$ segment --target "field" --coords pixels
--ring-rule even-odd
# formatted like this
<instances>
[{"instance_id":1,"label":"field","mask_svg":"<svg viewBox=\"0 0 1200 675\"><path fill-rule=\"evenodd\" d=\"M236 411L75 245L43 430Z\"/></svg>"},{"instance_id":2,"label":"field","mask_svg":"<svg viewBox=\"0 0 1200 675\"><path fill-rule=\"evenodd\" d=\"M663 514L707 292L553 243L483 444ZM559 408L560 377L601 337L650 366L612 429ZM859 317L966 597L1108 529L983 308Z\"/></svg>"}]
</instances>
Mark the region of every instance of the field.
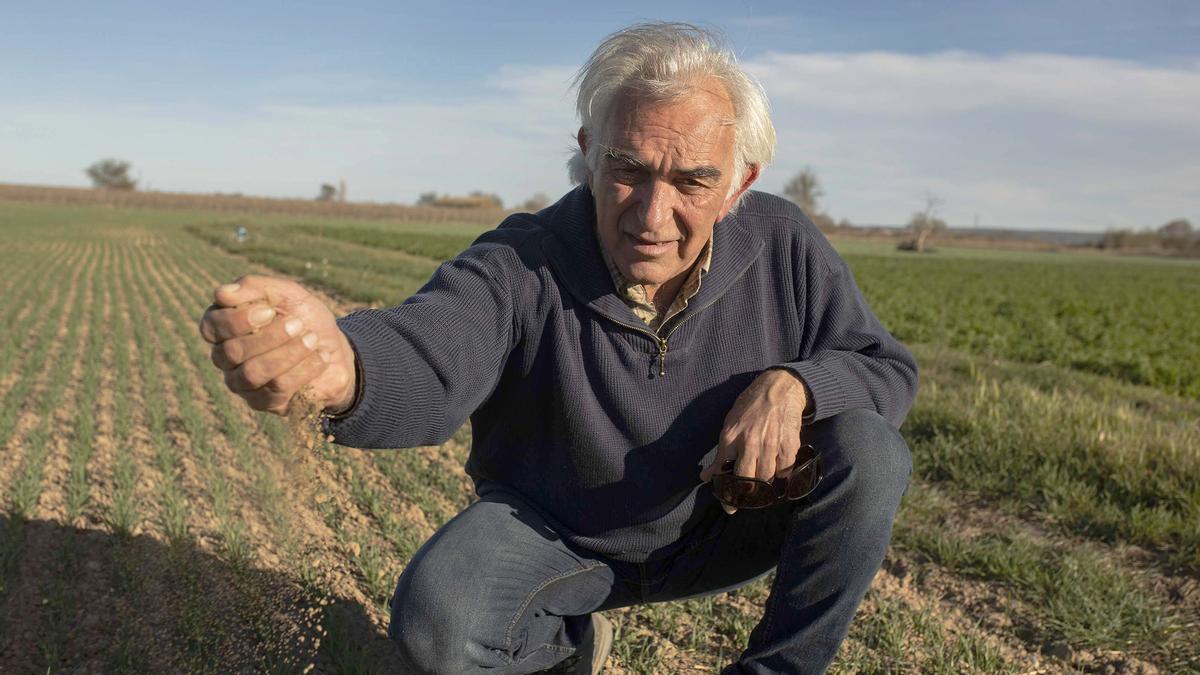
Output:
<instances>
[{"instance_id":1,"label":"field","mask_svg":"<svg viewBox=\"0 0 1200 675\"><path fill-rule=\"evenodd\" d=\"M400 301L482 228L479 224L339 220L326 216L237 216L251 231L246 243L233 242L228 213L0 202L4 260L0 281L0 670L18 672L102 672L254 671L387 672L392 654L384 632L387 600L397 576L420 543L472 498L462 465L471 444L469 427L441 447L362 452L318 443L311 449L277 418L253 413L226 391L195 328L213 287L249 271L286 273L322 289L335 311ZM921 365L921 394L902 431L914 453L915 469L890 552L833 668L835 672L1200 672L1200 344L1200 264L1171 261L1042 253L946 250L918 257L859 242L837 242L883 323L911 346ZM711 672L728 662L759 618L767 587L763 581L724 596L609 612L619 632L608 672Z\"/></svg>"}]
</instances>

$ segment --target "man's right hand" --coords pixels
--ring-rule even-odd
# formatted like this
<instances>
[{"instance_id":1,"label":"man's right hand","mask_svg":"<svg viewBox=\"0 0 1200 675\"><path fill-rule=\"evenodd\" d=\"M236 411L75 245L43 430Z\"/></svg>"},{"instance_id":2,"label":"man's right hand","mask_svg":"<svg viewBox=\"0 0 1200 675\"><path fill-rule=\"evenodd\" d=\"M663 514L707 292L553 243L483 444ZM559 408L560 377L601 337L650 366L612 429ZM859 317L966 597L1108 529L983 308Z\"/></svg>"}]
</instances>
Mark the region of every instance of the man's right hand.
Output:
<instances>
[{"instance_id":1,"label":"man's right hand","mask_svg":"<svg viewBox=\"0 0 1200 675\"><path fill-rule=\"evenodd\" d=\"M244 276L233 283L218 287L214 292L214 303L203 315L199 328L204 339L213 345L211 354L213 363L223 371L228 388L246 400L252 408L283 415L300 391L321 408L334 411L343 410L352 404L356 387L355 356L351 345L336 323L336 317L324 303L301 285L290 280L259 276Z\"/></svg>"}]
</instances>

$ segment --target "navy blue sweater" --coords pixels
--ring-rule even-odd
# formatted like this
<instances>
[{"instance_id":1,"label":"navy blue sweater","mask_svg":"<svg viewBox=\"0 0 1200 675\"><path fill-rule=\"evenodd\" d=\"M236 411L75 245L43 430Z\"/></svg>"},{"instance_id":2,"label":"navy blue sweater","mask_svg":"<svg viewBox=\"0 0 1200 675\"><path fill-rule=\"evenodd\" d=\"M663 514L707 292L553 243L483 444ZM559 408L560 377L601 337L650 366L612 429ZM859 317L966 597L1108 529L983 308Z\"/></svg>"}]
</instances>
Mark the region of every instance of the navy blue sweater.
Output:
<instances>
[{"instance_id":1,"label":"navy blue sweater","mask_svg":"<svg viewBox=\"0 0 1200 675\"><path fill-rule=\"evenodd\" d=\"M338 321L358 354L362 377L360 400L350 414L327 425L339 444L373 449L443 443L470 415L474 439L466 469L481 495L491 490L514 491L530 503L572 543L623 560L638 561L667 555L683 533L712 514L715 501L698 479L701 458L715 445L726 414L741 391L767 367L786 367L801 377L811 390L816 421L852 408L871 408L899 427L911 404L916 390L916 362L873 316L843 260L795 205L766 193L750 192L737 213L716 224L712 268L688 308L655 334L619 299L598 248L592 195L581 186L538 214L514 214L440 269L418 293L396 308L358 311Z\"/></svg>"}]
</instances>

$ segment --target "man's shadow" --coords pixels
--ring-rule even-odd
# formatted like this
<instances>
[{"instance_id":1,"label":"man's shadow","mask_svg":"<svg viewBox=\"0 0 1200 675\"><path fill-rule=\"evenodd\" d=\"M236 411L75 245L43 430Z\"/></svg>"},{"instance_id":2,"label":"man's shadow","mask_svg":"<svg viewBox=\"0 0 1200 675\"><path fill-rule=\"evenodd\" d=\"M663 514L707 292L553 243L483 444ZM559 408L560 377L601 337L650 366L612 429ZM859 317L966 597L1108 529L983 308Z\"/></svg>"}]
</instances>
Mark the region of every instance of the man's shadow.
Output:
<instances>
[{"instance_id":1,"label":"man's shadow","mask_svg":"<svg viewBox=\"0 0 1200 675\"><path fill-rule=\"evenodd\" d=\"M82 529L47 520L26 520L0 514L0 672L369 672L396 672L395 647L360 604L348 598L324 592L291 574L258 568L251 564L233 564L198 548L193 542L165 543L147 535L122 536L95 529Z\"/></svg>"}]
</instances>

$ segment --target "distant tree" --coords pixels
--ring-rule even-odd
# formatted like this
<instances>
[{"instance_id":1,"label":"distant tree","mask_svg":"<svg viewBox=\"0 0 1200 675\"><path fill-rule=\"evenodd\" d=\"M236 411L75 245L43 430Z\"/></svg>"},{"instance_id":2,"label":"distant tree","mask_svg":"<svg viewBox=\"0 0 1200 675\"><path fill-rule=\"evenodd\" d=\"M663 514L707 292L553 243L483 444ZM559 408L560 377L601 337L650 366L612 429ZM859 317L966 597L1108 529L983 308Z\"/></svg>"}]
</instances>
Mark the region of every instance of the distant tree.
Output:
<instances>
[{"instance_id":1,"label":"distant tree","mask_svg":"<svg viewBox=\"0 0 1200 675\"><path fill-rule=\"evenodd\" d=\"M417 201L417 205L428 206L435 204L438 198L438 194L433 191L425 192L420 194Z\"/></svg>"},{"instance_id":2,"label":"distant tree","mask_svg":"<svg viewBox=\"0 0 1200 675\"><path fill-rule=\"evenodd\" d=\"M546 193L538 192L520 204L518 208L522 211L531 212L539 211L549 205L550 201Z\"/></svg>"},{"instance_id":3,"label":"distant tree","mask_svg":"<svg viewBox=\"0 0 1200 675\"><path fill-rule=\"evenodd\" d=\"M136 189L136 181L131 178L129 174L131 167L131 162L108 158L95 162L85 170L96 189L131 190Z\"/></svg>"},{"instance_id":4,"label":"distant tree","mask_svg":"<svg viewBox=\"0 0 1200 675\"><path fill-rule=\"evenodd\" d=\"M324 202L333 201L338 194L338 189L333 185L328 183L324 183L320 186L320 190L316 200Z\"/></svg>"},{"instance_id":5,"label":"distant tree","mask_svg":"<svg viewBox=\"0 0 1200 675\"><path fill-rule=\"evenodd\" d=\"M931 193L925 193L925 208L921 211L914 213L907 226L913 238L900 244L898 248L905 250L910 250L918 252L925 252L930 239L934 234L944 231L947 226L944 220L936 217L935 213L942 204L942 200Z\"/></svg>"},{"instance_id":6,"label":"distant tree","mask_svg":"<svg viewBox=\"0 0 1200 675\"><path fill-rule=\"evenodd\" d=\"M806 166L803 170L791 179L784 187L784 196L798 205L811 218L819 213L817 200L824 195L815 172L810 168Z\"/></svg>"},{"instance_id":7,"label":"distant tree","mask_svg":"<svg viewBox=\"0 0 1200 675\"><path fill-rule=\"evenodd\" d=\"M1189 248L1192 244L1194 237L1194 228L1187 219L1175 219L1159 227L1157 231L1160 240L1164 247L1181 250Z\"/></svg>"}]
</instances>

